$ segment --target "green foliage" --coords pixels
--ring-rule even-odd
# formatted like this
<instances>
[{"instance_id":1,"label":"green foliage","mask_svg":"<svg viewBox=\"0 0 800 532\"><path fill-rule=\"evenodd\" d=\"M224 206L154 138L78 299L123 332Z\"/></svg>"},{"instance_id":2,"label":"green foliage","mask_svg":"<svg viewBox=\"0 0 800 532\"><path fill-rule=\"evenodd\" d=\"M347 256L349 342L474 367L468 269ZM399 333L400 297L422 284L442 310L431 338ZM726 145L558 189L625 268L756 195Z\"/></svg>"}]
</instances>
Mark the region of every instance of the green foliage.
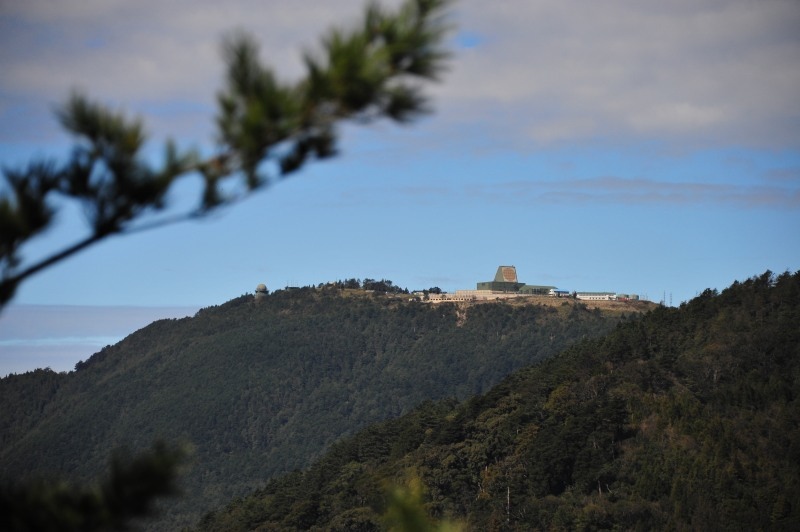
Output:
<instances>
[{"instance_id":1,"label":"green foliage","mask_svg":"<svg viewBox=\"0 0 800 532\"><path fill-rule=\"evenodd\" d=\"M221 206L231 204L280 177L296 171L310 160L331 157L336 153L337 124L347 119L363 123L383 118L405 123L429 111L421 83L438 79L448 58L442 44L447 29L442 14L449 0L408 0L392 14L373 4L366 8L363 21L353 29L332 29L322 40L320 53L305 54L306 75L294 83L284 83L259 60L256 39L246 34L235 34L224 43L226 76L223 90L218 95L217 154L203 161L195 151L180 151L171 140L166 143L162 164L154 169L142 159L141 152L147 139L142 122L93 101L79 92L72 94L56 113L62 126L77 139L72 154L64 164L36 161L23 170L4 169L5 185L0 191L0 308L12 298L18 285L30 276L114 234L123 234L204 216ZM55 196L80 203L89 216L90 231L85 237L38 262L21 266L21 247L52 224L56 210ZM195 208L179 215L163 216L167 194L177 179L191 175L203 177L204 191ZM226 195L220 190L223 181L242 180L238 193ZM271 168L277 168L277 175L268 174Z\"/></svg>"},{"instance_id":2,"label":"green foliage","mask_svg":"<svg viewBox=\"0 0 800 532\"><path fill-rule=\"evenodd\" d=\"M387 530L397 532L434 532L438 531L445 532L457 532L462 528L447 521L439 523L434 522L426 513L423 500L423 485L418 477L414 476L404 485L396 486L390 491L387 510L383 517L383 523Z\"/></svg>"},{"instance_id":3,"label":"green foliage","mask_svg":"<svg viewBox=\"0 0 800 532\"><path fill-rule=\"evenodd\" d=\"M39 369L22 375L12 374L0 380L0 404L5 405L0 410L0 449L4 449L9 445L23 437L32 429L46 407L55 397L60 386L69 379L66 375L57 373L49 369Z\"/></svg>"},{"instance_id":4,"label":"green foliage","mask_svg":"<svg viewBox=\"0 0 800 532\"><path fill-rule=\"evenodd\" d=\"M123 114L111 111L75 92L57 113L64 128L78 139L78 143L68 164L60 172L59 192L82 202L94 235L98 238L121 231L126 224L151 209L159 210L164 206L166 193L176 176L187 170L192 159L189 155L182 161L167 160L163 170L156 171L149 168L140 158L139 153L145 142L144 130L141 121L126 118Z\"/></svg>"},{"instance_id":5,"label":"green foliage","mask_svg":"<svg viewBox=\"0 0 800 532\"><path fill-rule=\"evenodd\" d=\"M246 295L219 306L203 309L193 318L158 321L75 366L78 371L63 375L42 371L0 379L0 396L5 404L0 415L0 471L4 478L22 478L58 471L79 482L100 475L108 451L124 443L137 451L159 438L194 443L197 462L183 480L186 496L169 507L162 528L174 529L193 521L204 512L263 485L273 475L308 466L336 441L372 423L405 414L427 399L465 398L487 390L512 371L554 355L582 337L595 337L610 331L620 318L535 305L484 304L461 308L451 304L431 305L413 301L390 281L364 280L366 286L381 285L387 294L341 287L331 286L275 291L259 301ZM344 464L384 455L401 456L416 447L437 423L435 411L428 412L384 443L382 433L372 433ZM375 486L366 479L357 496L372 500ZM350 500L343 492L329 502L332 508L346 508ZM436 438L457 437L460 426L452 426L453 434L437 434ZM306 510L296 507L298 518Z\"/></svg>"},{"instance_id":6,"label":"green foliage","mask_svg":"<svg viewBox=\"0 0 800 532\"><path fill-rule=\"evenodd\" d=\"M177 495L177 482L178 468L185 458L188 451L179 447L170 447L162 443L155 443L151 450L132 457L121 451L113 457L106 479L92 487L80 487L61 482L41 481L0 487L0 529L10 532L16 531L59 532L69 531L118 530L128 529L134 520L151 516L154 511L153 503L156 498Z\"/></svg>"},{"instance_id":7,"label":"green foliage","mask_svg":"<svg viewBox=\"0 0 800 532\"><path fill-rule=\"evenodd\" d=\"M422 499L426 516L462 520L469 530L642 530L665 529L718 530L796 530L800 524L800 317L800 273L766 273L717 293L710 290L678 309L660 308L640 319L623 323L602 339L581 342L555 357L512 374L484 395L461 402L428 402L401 418L374 425L337 444L305 472L274 479L265 488L203 519L200 530L265 528L292 529L299 527L288 507L304 507L302 529L324 529L356 514L364 518L360 530L379 530L373 518L387 512L388 499L374 496L378 486L399 483L407 471L414 471L427 489ZM241 508L255 509L244 522ZM409 519L423 515L415 509ZM276 505L280 493L288 497Z\"/></svg>"}]
</instances>

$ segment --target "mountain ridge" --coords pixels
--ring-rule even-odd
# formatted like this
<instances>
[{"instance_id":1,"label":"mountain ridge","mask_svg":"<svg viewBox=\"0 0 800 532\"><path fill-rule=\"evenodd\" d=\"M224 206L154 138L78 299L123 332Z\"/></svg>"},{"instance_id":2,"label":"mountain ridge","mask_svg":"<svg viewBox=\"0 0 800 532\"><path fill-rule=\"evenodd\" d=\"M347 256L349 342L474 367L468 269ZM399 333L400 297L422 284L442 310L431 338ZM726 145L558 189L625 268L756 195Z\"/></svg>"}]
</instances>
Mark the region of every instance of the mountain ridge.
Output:
<instances>
[{"instance_id":1,"label":"mountain ridge","mask_svg":"<svg viewBox=\"0 0 800 532\"><path fill-rule=\"evenodd\" d=\"M273 479L265 487L210 514L198 524L198 530L380 530L387 503L386 487L416 477L427 487L424 508L432 517L464 523L466 530L756 529L797 530L800 520L800 273L775 275L767 272L717 292L709 289L677 309L661 307L639 319L621 324L604 337L577 343L556 356L514 372L484 394L459 402L427 402L403 417L379 423L333 445L326 455L306 470Z\"/></svg>"},{"instance_id":2,"label":"mountain ridge","mask_svg":"<svg viewBox=\"0 0 800 532\"><path fill-rule=\"evenodd\" d=\"M252 296L242 296L218 306L202 309L192 318L158 320L77 365L75 372L64 375L41 371L0 380L0 397L7 406L0 418L0 465L5 479L57 474L80 481L102 474L110 450L123 445L138 451L160 438L193 442L196 459L184 482L187 493L167 515L165 528L186 524L210 508L260 486L272 475L308 465L336 440L372 422L402 414L424 400L468 396L486 390L511 371L558 352L571 342L606 332L624 317L617 313L590 310L584 305L571 303L561 306L486 304L465 307L449 304L432 306L399 296L310 287L275 292L257 303Z\"/></svg>"}]
</instances>

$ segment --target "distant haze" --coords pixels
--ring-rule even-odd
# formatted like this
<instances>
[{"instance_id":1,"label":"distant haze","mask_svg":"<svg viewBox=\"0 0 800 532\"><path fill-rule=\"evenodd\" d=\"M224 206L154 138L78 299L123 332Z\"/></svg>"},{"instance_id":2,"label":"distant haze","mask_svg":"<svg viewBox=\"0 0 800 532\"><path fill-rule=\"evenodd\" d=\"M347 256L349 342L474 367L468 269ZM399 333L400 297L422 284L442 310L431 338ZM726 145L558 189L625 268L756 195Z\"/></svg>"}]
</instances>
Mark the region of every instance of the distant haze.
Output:
<instances>
[{"instance_id":1,"label":"distant haze","mask_svg":"<svg viewBox=\"0 0 800 532\"><path fill-rule=\"evenodd\" d=\"M48 367L55 371L71 371L79 360L85 360L105 346L115 344L126 336L156 320L167 318L179 318L193 315L199 309L186 307L102 307L80 306L13 305L0 316L0 378L12 373L22 373L38 368Z\"/></svg>"}]
</instances>

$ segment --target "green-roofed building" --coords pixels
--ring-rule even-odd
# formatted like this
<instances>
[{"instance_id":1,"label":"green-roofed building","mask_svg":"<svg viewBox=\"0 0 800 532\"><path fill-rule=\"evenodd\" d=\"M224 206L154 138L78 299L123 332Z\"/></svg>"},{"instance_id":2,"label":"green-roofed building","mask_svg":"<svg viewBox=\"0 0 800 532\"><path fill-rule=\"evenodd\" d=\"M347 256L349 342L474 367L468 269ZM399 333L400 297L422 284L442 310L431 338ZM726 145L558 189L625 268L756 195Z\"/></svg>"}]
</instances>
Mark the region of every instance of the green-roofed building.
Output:
<instances>
[{"instance_id":1,"label":"green-roofed building","mask_svg":"<svg viewBox=\"0 0 800 532\"><path fill-rule=\"evenodd\" d=\"M477 290L497 292L514 293L529 295L548 295L551 289L557 288L553 286L529 285L519 282L515 266L499 266L493 281L477 282Z\"/></svg>"},{"instance_id":2,"label":"green-roofed building","mask_svg":"<svg viewBox=\"0 0 800 532\"><path fill-rule=\"evenodd\" d=\"M498 292L518 292L524 284L518 282L516 270L514 266L499 266L493 281L477 282L477 289Z\"/></svg>"},{"instance_id":3,"label":"green-roofed building","mask_svg":"<svg viewBox=\"0 0 800 532\"><path fill-rule=\"evenodd\" d=\"M558 287L546 285L529 285L525 284L520 288L519 293L527 295L552 295L551 291L555 290Z\"/></svg>"}]
</instances>

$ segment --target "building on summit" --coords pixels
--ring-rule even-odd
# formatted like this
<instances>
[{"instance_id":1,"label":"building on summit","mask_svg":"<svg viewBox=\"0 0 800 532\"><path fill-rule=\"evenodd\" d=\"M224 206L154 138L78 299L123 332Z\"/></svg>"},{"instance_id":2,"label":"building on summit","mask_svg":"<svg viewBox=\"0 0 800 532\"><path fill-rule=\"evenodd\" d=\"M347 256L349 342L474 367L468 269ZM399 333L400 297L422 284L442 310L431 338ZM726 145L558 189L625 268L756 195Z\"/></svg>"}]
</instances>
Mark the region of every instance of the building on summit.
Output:
<instances>
[{"instance_id":1,"label":"building on summit","mask_svg":"<svg viewBox=\"0 0 800 532\"><path fill-rule=\"evenodd\" d=\"M255 292L255 301L259 301L267 297L268 293L268 292L267 288L265 284L262 283L257 285Z\"/></svg>"},{"instance_id":2,"label":"building on summit","mask_svg":"<svg viewBox=\"0 0 800 532\"><path fill-rule=\"evenodd\" d=\"M494 279L490 281L478 282L475 290L458 290L454 293L428 294L426 299L431 302L460 301L479 301L505 299L536 296L565 297L573 297L580 300L595 301L637 301L640 297L635 294L630 295L611 292L571 292L548 285L531 285L520 282L518 278L516 268L512 266L499 266Z\"/></svg>"},{"instance_id":3,"label":"building on summit","mask_svg":"<svg viewBox=\"0 0 800 532\"><path fill-rule=\"evenodd\" d=\"M519 281L515 266L499 266L493 281L477 282L476 290L458 290L453 294L446 293L429 295L429 300L433 302L444 301L467 301L492 300L531 296L560 296L568 292L558 290L555 286L543 285L529 285Z\"/></svg>"},{"instance_id":4,"label":"building on summit","mask_svg":"<svg viewBox=\"0 0 800 532\"><path fill-rule=\"evenodd\" d=\"M477 282L477 290L481 291L512 292L518 292L524 284L518 282L516 270L515 266L499 266L493 281Z\"/></svg>"},{"instance_id":5,"label":"building on summit","mask_svg":"<svg viewBox=\"0 0 800 532\"><path fill-rule=\"evenodd\" d=\"M550 291L556 289L556 286L530 285L519 283L515 266L499 266L493 281L477 282L477 291L486 291L508 293L516 293L526 295L550 295Z\"/></svg>"},{"instance_id":6,"label":"building on summit","mask_svg":"<svg viewBox=\"0 0 800 532\"><path fill-rule=\"evenodd\" d=\"M575 297L580 300L597 301L607 301L616 300L616 294L613 292L576 292Z\"/></svg>"}]
</instances>

